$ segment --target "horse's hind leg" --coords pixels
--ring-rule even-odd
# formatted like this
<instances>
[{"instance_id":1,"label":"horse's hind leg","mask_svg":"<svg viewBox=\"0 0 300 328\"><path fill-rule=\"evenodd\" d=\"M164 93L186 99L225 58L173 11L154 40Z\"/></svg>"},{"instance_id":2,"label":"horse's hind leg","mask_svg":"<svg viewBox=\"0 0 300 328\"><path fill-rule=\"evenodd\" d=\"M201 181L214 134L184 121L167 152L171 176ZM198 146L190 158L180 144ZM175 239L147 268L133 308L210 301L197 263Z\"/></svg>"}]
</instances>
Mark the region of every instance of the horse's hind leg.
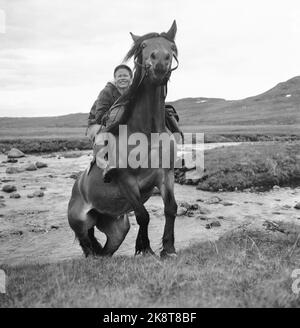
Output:
<instances>
[{"instance_id":1,"label":"horse's hind leg","mask_svg":"<svg viewBox=\"0 0 300 328\"><path fill-rule=\"evenodd\" d=\"M72 197L69 203L68 212L68 218L69 224L78 239L84 253L86 257L90 255L100 255L102 248L94 236L94 226L96 222L96 218L91 211L90 211L77 192L76 185L75 183L73 190Z\"/></svg>"},{"instance_id":2,"label":"horse's hind leg","mask_svg":"<svg viewBox=\"0 0 300 328\"><path fill-rule=\"evenodd\" d=\"M162 257L176 255L174 244L174 225L177 212L177 204L174 195L174 175L173 171L165 171L163 179L158 186L162 196L164 203L164 208L165 218L166 218L163 236L162 240L163 248L160 254Z\"/></svg>"},{"instance_id":3,"label":"horse's hind leg","mask_svg":"<svg viewBox=\"0 0 300 328\"><path fill-rule=\"evenodd\" d=\"M99 219L96 224L97 228L101 231L106 234L107 240L105 245L100 255L107 256L112 256L113 254L119 247L125 238L130 228L130 225L127 213L117 218L111 217L107 215L101 215Z\"/></svg>"}]
</instances>

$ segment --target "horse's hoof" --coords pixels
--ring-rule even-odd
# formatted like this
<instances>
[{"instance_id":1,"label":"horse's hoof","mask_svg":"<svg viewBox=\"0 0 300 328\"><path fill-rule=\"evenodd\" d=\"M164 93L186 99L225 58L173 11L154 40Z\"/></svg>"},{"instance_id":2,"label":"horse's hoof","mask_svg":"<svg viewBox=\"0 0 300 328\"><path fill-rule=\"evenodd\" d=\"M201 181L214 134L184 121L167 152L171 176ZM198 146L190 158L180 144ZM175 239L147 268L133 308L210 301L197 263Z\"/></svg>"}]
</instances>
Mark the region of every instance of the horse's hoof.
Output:
<instances>
[{"instance_id":1,"label":"horse's hoof","mask_svg":"<svg viewBox=\"0 0 300 328\"><path fill-rule=\"evenodd\" d=\"M175 252L169 253L164 250L163 249L160 253L161 258L165 258L163 259L170 258L177 258L177 253Z\"/></svg>"},{"instance_id":2,"label":"horse's hoof","mask_svg":"<svg viewBox=\"0 0 300 328\"><path fill-rule=\"evenodd\" d=\"M150 248L148 248L144 250L136 250L135 255L135 256L140 255L146 256L151 255L155 256L155 255L154 251Z\"/></svg>"}]
</instances>

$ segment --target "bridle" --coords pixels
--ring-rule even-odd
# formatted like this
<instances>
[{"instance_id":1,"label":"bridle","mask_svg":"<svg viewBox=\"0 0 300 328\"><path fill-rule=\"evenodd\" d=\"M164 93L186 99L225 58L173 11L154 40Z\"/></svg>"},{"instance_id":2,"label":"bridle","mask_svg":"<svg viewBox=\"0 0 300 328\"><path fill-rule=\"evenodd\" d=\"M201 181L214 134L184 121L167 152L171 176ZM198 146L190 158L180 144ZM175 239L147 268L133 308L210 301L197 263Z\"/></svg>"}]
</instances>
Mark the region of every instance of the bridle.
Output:
<instances>
[{"instance_id":1,"label":"bridle","mask_svg":"<svg viewBox=\"0 0 300 328\"><path fill-rule=\"evenodd\" d=\"M151 69L152 64L142 64L138 62L137 58L141 51L141 49L136 55L134 61L135 65L145 69L146 74L148 74L150 67ZM178 58L177 57L173 51L173 56L176 62L176 66L168 70L168 73L170 73L178 68L179 64Z\"/></svg>"},{"instance_id":2,"label":"bridle","mask_svg":"<svg viewBox=\"0 0 300 328\"><path fill-rule=\"evenodd\" d=\"M141 67L143 69L143 73L141 77L141 79L138 85L140 85L144 79L145 77L149 75L149 71L152 66L152 63L142 64L138 62L138 57L141 53L144 48L140 46L139 50L138 51L135 55L134 58L134 62L135 66ZM178 58L177 57L174 51L173 51L172 55L176 62L176 66L168 70L167 75L169 74L170 75L172 71L176 70L178 68L179 64ZM156 37L164 37L169 41L164 35L159 34L158 33Z\"/></svg>"}]
</instances>

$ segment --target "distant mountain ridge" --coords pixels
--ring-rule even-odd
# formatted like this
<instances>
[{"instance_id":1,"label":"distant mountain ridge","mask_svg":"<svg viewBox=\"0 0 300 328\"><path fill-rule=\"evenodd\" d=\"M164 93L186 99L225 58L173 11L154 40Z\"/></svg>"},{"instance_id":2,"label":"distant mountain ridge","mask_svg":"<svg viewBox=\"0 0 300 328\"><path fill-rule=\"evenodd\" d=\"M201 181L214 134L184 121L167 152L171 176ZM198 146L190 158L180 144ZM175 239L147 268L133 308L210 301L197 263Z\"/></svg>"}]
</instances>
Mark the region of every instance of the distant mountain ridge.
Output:
<instances>
[{"instance_id":1,"label":"distant mountain ridge","mask_svg":"<svg viewBox=\"0 0 300 328\"><path fill-rule=\"evenodd\" d=\"M187 98L178 100L172 103L178 111L182 124L187 125L196 125L200 124L217 125L245 125L270 124L274 125L279 124L300 124L300 75L285 82L280 83L264 93L254 96L239 100L227 100L219 98Z\"/></svg>"},{"instance_id":2,"label":"distant mountain ridge","mask_svg":"<svg viewBox=\"0 0 300 328\"><path fill-rule=\"evenodd\" d=\"M220 98L207 98L203 97L193 98L185 98L171 102L179 113L181 125L269 125L287 125L300 124L300 76L297 76L279 84L269 90L261 94L243 99L239 100L227 100ZM78 113L52 117L42 117L20 118L4 117L0 118L0 128L33 127L39 126L47 128L48 127L86 127L87 121L88 113Z\"/></svg>"}]
</instances>

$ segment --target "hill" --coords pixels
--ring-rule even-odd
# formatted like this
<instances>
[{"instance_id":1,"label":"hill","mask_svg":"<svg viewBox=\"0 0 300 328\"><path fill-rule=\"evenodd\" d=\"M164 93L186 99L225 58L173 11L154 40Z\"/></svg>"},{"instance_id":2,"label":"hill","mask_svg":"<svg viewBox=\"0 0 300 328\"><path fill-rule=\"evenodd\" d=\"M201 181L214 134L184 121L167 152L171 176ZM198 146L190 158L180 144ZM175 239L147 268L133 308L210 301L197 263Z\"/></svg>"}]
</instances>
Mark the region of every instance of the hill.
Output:
<instances>
[{"instance_id":1,"label":"hill","mask_svg":"<svg viewBox=\"0 0 300 328\"><path fill-rule=\"evenodd\" d=\"M256 96L247 98L240 100L229 100L214 98L184 98L172 103L178 111L183 125L250 125L291 125L300 123L300 75L285 82L280 83L268 91Z\"/></svg>"},{"instance_id":2,"label":"hill","mask_svg":"<svg viewBox=\"0 0 300 328\"><path fill-rule=\"evenodd\" d=\"M194 131L197 125L199 131L218 134L225 133L258 133L299 134L300 114L300 75L285 82L280 83L271 89L259 95L239 100L227 100L219 98L207 98L203 97L193 98L184 98L171 102L179 113L181 126L185 132ZM5 117L0 118L0 138L29 137L83 137L87 121L88 113L77 113L62 116L52 117L17 118Z\"/></svg>"}]
</instances>

